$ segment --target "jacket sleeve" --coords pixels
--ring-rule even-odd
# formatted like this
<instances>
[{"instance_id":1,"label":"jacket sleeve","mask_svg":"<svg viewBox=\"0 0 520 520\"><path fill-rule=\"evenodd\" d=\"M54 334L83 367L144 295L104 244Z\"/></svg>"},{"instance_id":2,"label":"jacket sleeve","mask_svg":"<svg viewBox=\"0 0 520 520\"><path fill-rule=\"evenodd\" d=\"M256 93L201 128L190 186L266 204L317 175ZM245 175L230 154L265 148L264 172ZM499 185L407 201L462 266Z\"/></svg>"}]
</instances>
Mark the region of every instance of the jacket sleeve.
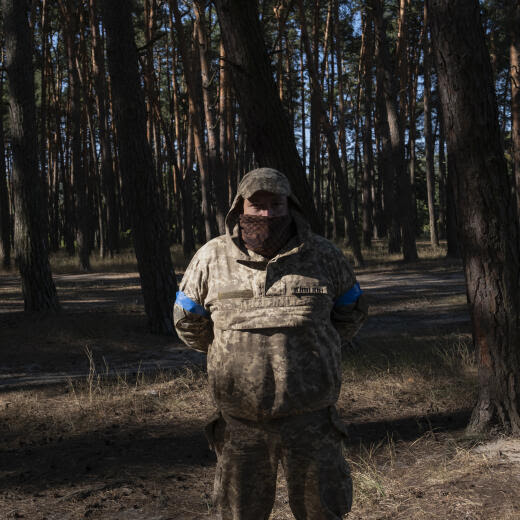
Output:
<instances>
[{"instance_id":1,"label":"jacket sleeve","mask_svg":"<svg viewBox=\"0 0 520 520\"><path fill-rule=\"evenodd\" d=\"M340 252L340 257L336 265L336 272L334 277L336 281L336 292L334 306L331 315L331 320L338 332L341 338L342 345L348 344L357 333L365 321L368 315L368 305L366 297L361 289L349 264L345 257Z\"/></svg>"},{"instance_id":2,"label":"jacket sleeve","mask_svg":"<svg viewBox=\"0 0 520 520\"><path fill-rule=\"evenodd\" d=\"M174 324L179 338L189 347L206 353L213 339L213 328L210 313L203 305L207 294L207 263L197 254L192 260L185 273L181 282L174 306L173 314Z\"/></svg>"}]
</instances>

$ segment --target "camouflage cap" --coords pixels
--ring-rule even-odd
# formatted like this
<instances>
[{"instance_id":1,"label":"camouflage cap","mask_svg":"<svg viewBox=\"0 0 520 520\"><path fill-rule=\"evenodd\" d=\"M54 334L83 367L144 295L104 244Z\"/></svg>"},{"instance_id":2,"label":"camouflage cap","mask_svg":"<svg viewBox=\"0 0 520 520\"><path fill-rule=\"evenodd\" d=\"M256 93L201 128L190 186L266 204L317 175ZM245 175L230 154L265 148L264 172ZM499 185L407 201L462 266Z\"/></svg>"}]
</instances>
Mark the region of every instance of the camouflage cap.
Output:
<instances>
[{"instance_id":1,"label":"camouflage cap","mask_svg":"<svg viewBox=\"0 0 520 520\"><path fill-rule=\"evenodd\" d=\"M291 196L291 189L289 181L285 175L277 170L270 168L258 168L247 173L242 179L239 185L237 194L246 199L250 198L256 191L266 191L272 193L288 196Z\"/></svg>"}]
</instances>

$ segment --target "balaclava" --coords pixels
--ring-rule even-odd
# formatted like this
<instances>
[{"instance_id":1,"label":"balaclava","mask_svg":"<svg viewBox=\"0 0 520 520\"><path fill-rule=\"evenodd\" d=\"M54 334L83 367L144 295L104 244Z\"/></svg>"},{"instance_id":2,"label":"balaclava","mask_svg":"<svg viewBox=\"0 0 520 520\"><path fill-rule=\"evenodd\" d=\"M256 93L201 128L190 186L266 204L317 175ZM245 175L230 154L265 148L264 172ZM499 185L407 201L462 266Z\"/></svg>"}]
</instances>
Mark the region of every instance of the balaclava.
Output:
<instances>
[{"instance_id":1,"label":"balaclava","mask_svg":"<svg viewBox=\"0 0 520 520\"><path fill-rule=\"evenodd\" d=\"M267 258L272 258L289 240L295 233L295 228L291 214L275 217L269 216L245 215L241 214L239 218L239 223L242 240L247 249L251 250ZM291 197L291 188L288 180L282 173L270 168L259 168L248 173L242 180L239 187L239 193L243 199L248 199L258 191L266 191L272 193Z\"/></svg>"},{"instance_id":2,"label":"balaclava","mask_svg":"<svg viewBox=\"0 0 520 520\"><path fill-rule=\"evenodd\" d=\"M277 216L270 216L248 215L241 214L239 218L241 237L247 249L251 250L267 258L272 258L289 240L294 235L295 231L293 220L291 215Z\"/></svg>"}]
</instances>

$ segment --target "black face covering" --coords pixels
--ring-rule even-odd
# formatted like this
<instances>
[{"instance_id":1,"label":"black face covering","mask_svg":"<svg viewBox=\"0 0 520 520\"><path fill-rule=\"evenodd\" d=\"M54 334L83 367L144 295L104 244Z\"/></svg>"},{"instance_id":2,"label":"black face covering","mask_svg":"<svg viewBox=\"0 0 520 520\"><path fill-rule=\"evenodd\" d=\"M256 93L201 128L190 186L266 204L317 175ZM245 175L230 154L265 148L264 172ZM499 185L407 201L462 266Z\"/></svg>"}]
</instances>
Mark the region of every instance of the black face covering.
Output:
<instances>
[{"instance_id":1,"label":"black face covering","mask_svg":"<svg viewBox=\"0 0 520 520\"><path fill-rule=\"evenodd\" d=\"M277 217L268 216L248 215L241 214L239 218L241 237L247 249L251 250L267 258L272 258L289 240L296 233L291 214Z\"/></svg>"}]
</instances>

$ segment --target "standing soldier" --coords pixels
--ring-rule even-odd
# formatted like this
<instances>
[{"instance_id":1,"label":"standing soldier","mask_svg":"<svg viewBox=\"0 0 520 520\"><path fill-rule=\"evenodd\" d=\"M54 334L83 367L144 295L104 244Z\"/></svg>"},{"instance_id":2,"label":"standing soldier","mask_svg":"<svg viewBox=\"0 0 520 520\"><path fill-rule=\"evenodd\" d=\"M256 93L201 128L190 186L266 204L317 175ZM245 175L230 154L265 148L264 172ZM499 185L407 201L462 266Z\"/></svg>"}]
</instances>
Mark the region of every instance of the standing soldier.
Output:
<instances>
[{"instance_id":1,"label":"standing soldier","mask_svg":"<svg viewBox=\"0 0 520 520\"><path fill-rule=\"evenodd\" d=\"M247 173L240 183L236 197L226 219L226 234L210 241L197 252L184 275L174 307L174 321L179 337L190 347L207 353L208 383L218 412L205 430L218 457L213 500L220 519L227 520L268 520L274 502L278 461L282 462L286 479L291 510L297 520L339 520L351 509L352 485L349 468L342 454L342 443L345 433L335 408L341 385L341 346L354 336L367 316L365 298L345 257L331 242L312 233L285 175L271 168L260 168Z\"/></svg>"}]
</instances>

